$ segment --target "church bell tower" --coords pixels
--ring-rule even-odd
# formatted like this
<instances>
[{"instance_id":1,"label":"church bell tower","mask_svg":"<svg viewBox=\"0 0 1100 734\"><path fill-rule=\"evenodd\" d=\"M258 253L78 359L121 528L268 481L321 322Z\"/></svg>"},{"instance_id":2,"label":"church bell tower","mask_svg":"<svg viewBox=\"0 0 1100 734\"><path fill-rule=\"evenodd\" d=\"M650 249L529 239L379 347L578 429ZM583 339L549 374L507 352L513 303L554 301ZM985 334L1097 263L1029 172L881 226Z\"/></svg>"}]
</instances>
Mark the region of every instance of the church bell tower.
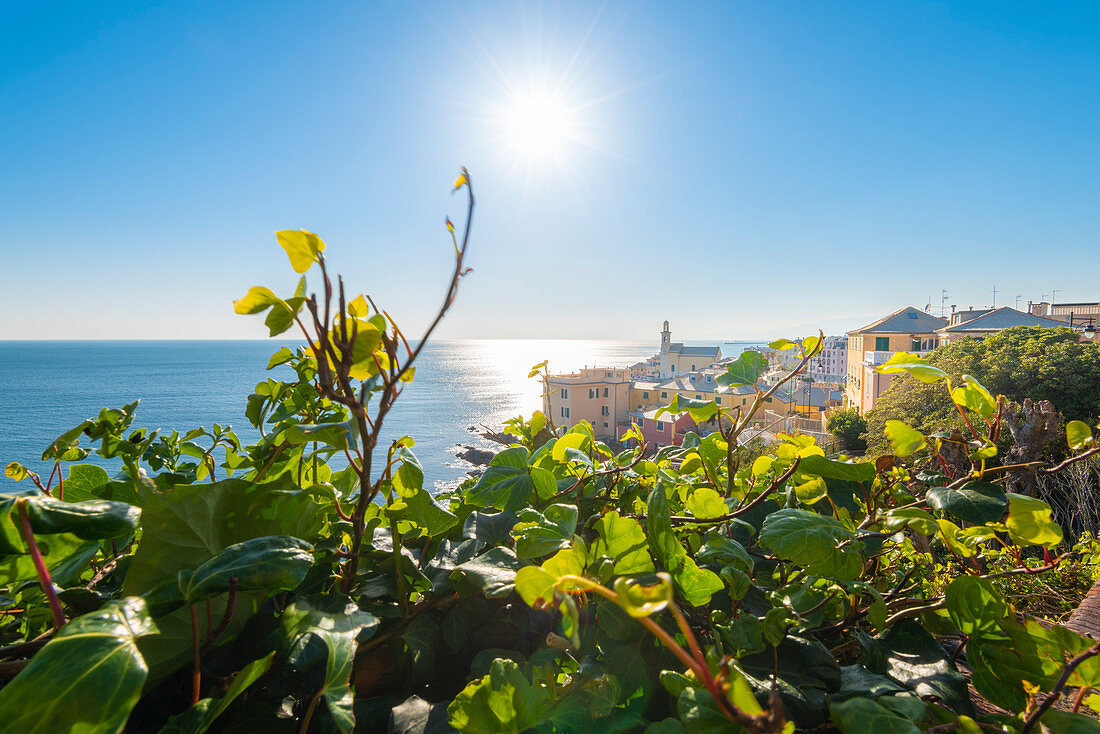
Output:
<instances>
[{"instance_id":1,"label":"church bell tower","mask_svg":"<svg viewBox=\"0 0 1100 734\"><path fill-rule=\"evenodd\" d=\"M663 329L661 333L661 352L668 352L670 345L671 333L669 327L669 323L666 319L663 323Z\"/></svg>"}]
</instances>

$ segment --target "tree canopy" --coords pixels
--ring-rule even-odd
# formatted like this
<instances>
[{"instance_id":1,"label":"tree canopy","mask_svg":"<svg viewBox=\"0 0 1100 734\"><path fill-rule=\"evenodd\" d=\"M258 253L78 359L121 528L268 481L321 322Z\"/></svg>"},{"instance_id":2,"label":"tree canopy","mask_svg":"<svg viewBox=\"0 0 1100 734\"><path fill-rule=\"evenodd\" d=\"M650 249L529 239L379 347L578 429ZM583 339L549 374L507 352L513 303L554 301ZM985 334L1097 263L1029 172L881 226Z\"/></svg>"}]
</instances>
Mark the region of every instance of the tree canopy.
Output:
<instances>
[{"instance_id":1,"label":"tree canopy","mask_svg":"<svg viewBox=\"0 0 1100 734\"><path fill-rule=\"evenodd\" d=\"M967 337L936 349L926 358L929 363L943 370L956 382L967 374L976 378L994 395L1001 394L1016 403L1030 397L1034 401L1049 400L1067 420L1082 420L1088 422L1100 415L1100 347L1093 343L1080 341L1079 334L1066 328L1015 327L983 338ZM940 386L910 379L895 378L876 402L875 408L867 414L867 441L870 451L886 451L889 445L884 431L887 420L899 420L926 433L946 429L960 430L962 421L949 396Z\"/></svg>"}]
</instances>

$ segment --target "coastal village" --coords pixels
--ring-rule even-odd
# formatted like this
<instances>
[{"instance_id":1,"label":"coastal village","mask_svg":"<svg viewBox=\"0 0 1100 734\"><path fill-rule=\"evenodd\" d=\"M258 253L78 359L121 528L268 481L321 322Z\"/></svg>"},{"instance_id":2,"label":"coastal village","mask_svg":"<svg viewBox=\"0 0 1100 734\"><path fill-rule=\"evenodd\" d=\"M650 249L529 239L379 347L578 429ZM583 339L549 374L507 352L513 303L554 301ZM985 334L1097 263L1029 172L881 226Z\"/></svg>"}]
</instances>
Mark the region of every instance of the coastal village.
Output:
<instances>
[{"instance_id":1,"label":"coastal village","mask_svg":"<svg viewBox=\"0 0 1100 734\"><path fill-rule=\"evenodd\" d=\"M845 335L825 337L822 350L810 360L805 371L765 400L744 438L772 442L779 433L799 433L811 436L824 448L836 442L826 429L827 418L838 409L853 408L862 414L871 410L895 376L874 371L901 351L924 356L937 347L967 337L981 338L1012 327L1069 328L1080 333L1082 340L1093 340L1100 317L1100 302L1060 303L1028 302L1026 311L1008 307L955 310L941 317L913 307L903 307ZM662 323L659 351L648 359L628 366L594 366L548 377L543 409L557 426L567 428L587 420L598 439L614 442L635 423L650 446L679 445L689 431L704 435L717 428L713 421L697 424L687 412L661 411L678 396L682 400L713 400L721 410L751 405L758 390L767 391L797 366L799 359L795 351L749 346L765 355L770 365L757 386L722 386L717 379L739 355L724 355L720 346L690 346L673 341L669 321Z\"/></svg>"}]
</instances>

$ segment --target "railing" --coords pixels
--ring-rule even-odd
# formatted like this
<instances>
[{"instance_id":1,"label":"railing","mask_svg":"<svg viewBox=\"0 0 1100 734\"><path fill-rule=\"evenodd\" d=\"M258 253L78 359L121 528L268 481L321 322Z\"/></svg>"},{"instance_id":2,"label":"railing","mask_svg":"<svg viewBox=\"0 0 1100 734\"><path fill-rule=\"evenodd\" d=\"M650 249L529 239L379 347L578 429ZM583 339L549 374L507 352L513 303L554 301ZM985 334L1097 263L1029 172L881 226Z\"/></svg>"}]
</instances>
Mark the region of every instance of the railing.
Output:
<instances>
[{"instance_id":1,"label":"railing","mask_svg":"<svg viewBox=\"0 0 1100 734\"><path fill-rule=\"evenodd\" d=\"M879 365L886 362L900 351L904 351L919 356L925 356L930 353L930 350L900 350L896 351L864 351L864 364L873 365Z\"/></svg>"}]
</instances>

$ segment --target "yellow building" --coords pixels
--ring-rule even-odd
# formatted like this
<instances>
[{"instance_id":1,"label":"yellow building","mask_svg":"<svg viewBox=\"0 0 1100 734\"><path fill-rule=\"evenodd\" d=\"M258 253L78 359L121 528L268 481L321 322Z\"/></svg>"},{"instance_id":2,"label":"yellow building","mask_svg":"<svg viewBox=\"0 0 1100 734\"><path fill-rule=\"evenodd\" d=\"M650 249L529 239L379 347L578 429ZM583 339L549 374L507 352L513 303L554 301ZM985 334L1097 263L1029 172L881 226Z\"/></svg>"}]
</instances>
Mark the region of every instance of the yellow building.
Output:
<instances>
[{"instance_id":1,"label":"yellow building","mask_svg":"<svg viewBox=\"0 0 1100 734\"><path fill-rule=\"evenodd\" d=\"M848 341L845 402L847 406L856 408L862 413L872 409L876 400L889 384L891 376L874 372L875 367L886 362L897 352L925 354L936 347L938 339L937 331L947 325L947 320L929 314L913 307L904 307L864 327L848 332Z\"/></svg>"}]
</instances>

